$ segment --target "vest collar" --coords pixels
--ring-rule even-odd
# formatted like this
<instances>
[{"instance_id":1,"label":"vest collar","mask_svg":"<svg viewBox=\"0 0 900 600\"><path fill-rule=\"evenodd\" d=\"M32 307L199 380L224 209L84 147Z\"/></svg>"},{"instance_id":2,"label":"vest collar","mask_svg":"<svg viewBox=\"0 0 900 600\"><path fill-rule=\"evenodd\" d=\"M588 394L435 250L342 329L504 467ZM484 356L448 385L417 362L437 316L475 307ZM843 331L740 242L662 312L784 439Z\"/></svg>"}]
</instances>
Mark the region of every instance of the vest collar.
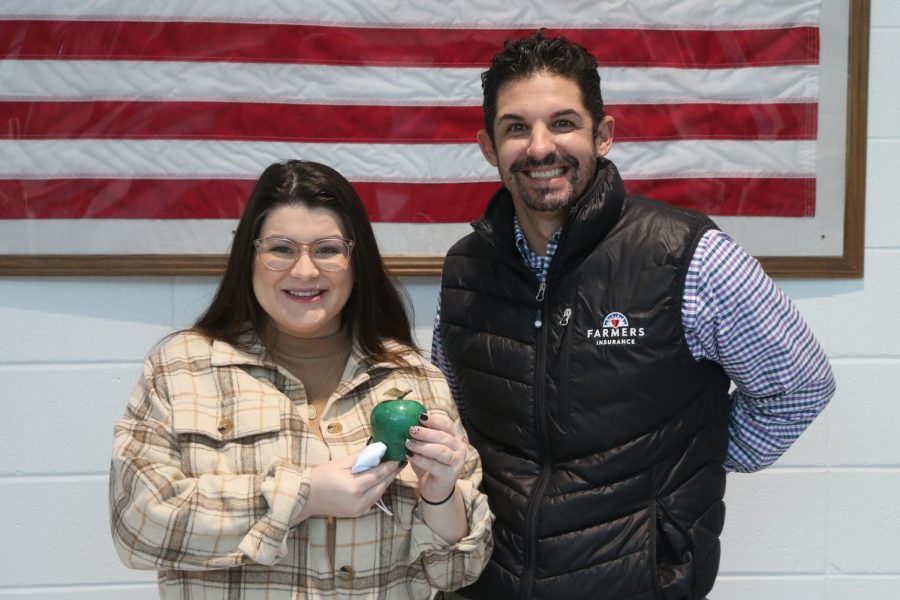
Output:
<instances>
[{"instance_id":1,"label":"vest collar","mask_svg":"<svg viewBox=\"0 0 900 600\"><path fill-rule=\"evenodd\" d=\"M597 162L597 170L594 181L585 193L571 208L564 223L559 246L553 260L554 264L567 264L586 254L603 240L619 219L624 201L624 185L614 163L601 157ZM472 223L473 228L497 251L516 260L517 253L512 223L515 210L510 193L504 186L490 200L482 218Z\"/></svg>"}]
</instances>

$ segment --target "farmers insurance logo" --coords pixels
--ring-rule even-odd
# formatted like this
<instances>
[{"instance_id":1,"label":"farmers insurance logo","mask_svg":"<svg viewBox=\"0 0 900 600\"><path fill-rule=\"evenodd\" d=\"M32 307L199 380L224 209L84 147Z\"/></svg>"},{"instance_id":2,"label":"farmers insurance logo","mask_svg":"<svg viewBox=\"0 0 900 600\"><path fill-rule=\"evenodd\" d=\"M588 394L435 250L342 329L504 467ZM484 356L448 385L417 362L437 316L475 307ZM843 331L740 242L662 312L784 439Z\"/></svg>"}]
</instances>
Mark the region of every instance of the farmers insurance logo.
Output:
<instances>
[{"instance_id":1,"label":"farmers insurance logo","mask_svg":"<svg viewBox=\"0 0 900 600\"><path fill-rule=\"evenodd\" d=\"M602 328L596 329L591 328L587 329L587 337L594 342L596 346L615 345L634 345L645 333L643 327L634 327L630 325L627 316L620 312L612 312L607 315L603 321Z\"/></svg>"}]
</instances>

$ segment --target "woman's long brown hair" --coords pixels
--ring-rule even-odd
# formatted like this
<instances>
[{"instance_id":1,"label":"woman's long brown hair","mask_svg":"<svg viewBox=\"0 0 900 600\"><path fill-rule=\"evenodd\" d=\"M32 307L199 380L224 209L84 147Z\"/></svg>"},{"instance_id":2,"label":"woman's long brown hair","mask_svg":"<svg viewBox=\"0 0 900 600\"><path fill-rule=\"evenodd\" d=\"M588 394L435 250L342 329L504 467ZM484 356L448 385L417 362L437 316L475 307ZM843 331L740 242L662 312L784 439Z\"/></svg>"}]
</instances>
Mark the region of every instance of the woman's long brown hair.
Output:
<instances>
[{"instance_id":1,"label":"woman's long brown hair","mask_svg":"<svg viewBox=\"0 0 900 600\"><path fill-rule=\"evenodd\" d=\"M290 160L268 166L256 183L237 227L225 272L211 304L193 326L195 331L240 347L249 324L258 340L268 318L255 297L252 285L255 251L253 241L258 237L266 217L273 209L283 206L302 206L328 209L337 214L349 236L355 243L350 263L354 281L352 293L342 312L342 324L349 326L353 338L366 355L376 360L386 360L404 364L399 352L391 352L385 348L385 340L394 340L413 348L410 321L403 298L398 288L387 273L369 220L362 202L350 183L334 169L318 163L298 160Z\"/></svg>"}]
</instances>

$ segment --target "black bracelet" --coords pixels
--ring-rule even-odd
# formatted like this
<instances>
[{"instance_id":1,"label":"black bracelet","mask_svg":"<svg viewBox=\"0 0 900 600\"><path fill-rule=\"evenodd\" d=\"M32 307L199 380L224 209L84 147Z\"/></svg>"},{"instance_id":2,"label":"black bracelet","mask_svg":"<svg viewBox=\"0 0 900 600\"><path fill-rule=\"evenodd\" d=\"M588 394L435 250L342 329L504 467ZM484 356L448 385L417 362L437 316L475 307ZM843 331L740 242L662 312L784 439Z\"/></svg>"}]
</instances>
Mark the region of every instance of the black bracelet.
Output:
<instances>
[{"instance_id":1,"label":"black bracelet","mask_svg":"<svg viewBox=\"0 0 900 600\"><path fill-rule=\"evenodd\" d=\"M454 488L448 496L442 500L437 502L430 501L420 494L420 499L425 503L429 505L435 506L444 504L452 498L456 491L456 487L454 484Z\"/></svg>"}]
</instances>

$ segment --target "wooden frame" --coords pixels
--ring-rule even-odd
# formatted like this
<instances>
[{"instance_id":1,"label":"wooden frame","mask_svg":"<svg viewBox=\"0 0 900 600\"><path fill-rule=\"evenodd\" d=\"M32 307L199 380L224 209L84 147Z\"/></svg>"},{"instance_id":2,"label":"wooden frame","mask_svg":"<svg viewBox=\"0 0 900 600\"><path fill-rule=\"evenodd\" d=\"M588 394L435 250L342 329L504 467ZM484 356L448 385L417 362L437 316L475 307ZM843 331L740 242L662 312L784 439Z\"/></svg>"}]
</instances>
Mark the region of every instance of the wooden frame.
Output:
<instances>
[{"instance_id":1,"label":"wooden frame","mask_svg":"<svg viewBox=\"0 0 900 600\"><path fill-rule=\"evenodd\" d=\"M850 6L846 132L846 179L843 216L843 251L839 256L759 256L763 266L770 275L780 277L822 278L843 278L862 277L864 257L864 227L868 66L870 0L849 0ZM0 255L0 276L129 276L146 275L191 276L213 276L222 274L226 258L221 255L158 254L87 254L81 255ZM400 276L437 275L441 271L443 256L435 254L388 254L385 258L391 273Z\"/></svg>"},{"instance_id":2,"label":"wooden frame","mask_svg":"<svg viewBox=\"0 0 900 600\"><path fill-rule=\"evenodd\" d=\"M864 273L865 194L867 131L869 33L870 29L870 0L851 0L848 57L848 90L846 140L846 181L845 192L843 254L838 257L759 257L767 273L774 277L825 278L861 278Z\"/></svg>"}]
</instances>

